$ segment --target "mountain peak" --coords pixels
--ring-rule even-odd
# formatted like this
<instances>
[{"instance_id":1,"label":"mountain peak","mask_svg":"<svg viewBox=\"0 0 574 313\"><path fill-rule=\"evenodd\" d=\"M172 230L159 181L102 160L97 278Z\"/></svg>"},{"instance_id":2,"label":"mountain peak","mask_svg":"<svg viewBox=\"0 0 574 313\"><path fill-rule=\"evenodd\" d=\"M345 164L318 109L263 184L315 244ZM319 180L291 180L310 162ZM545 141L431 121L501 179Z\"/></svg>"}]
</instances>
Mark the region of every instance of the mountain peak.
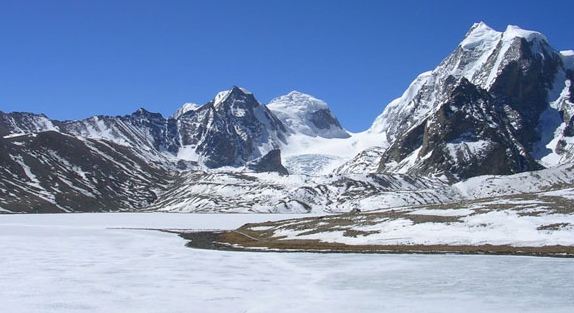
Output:
<instances>
[{"instance_id":1,"label":"mountain peak","mask_svg":"<svg viewBox=\"0 0 574 313\"><path fill-rule=\"evenodd\" d=\"M312 97L311 95L301 92L297 90L293 90L291 91L286 95L288 96L293 96L291 97L300 96Z\"/></svg>"},{"instance_id":2,"label":"mountain peak","mask_svg":"<svg viewBox=\"0 0 574 313\"><path fill-rule=\"evenodd\" d=\"M500 39L501 33L493 29L483 22L473 24L465 36L464 40L460 44L461 47L468 50L481 45L486 41L488 42Z\"/></svg>"},{"instance_id":3,"label":"mountain peak","mask_svg":"<svg viewBox=\"0 0 574 313\"><path fill-rule=\"evenodd\" d=\"M523 29L518 26L514 25L508 25L506 29L503 34L503 39L510 40L516 38L523 38L530 42L536 40L541 40L547 42L547 38L541 33L536 31L532 31Z\"/></svg>"},{"instance_id":4,"label":"mountain peak","mask_svg":"<svg viewBox=\"0 0 574 313\"><path fill-rule=\"evenodd\" d=\"M135 111L135 113L142 114L148 113L150 112L145 109L146 108L141 107Z\"/></svg>"},{"instance_id":5,"label":"mountain peak","mask_svg":"<svg viewBox=\"0 0 574 313\"><path fill-rule=\"evenodd\" d=\"M156 114L149 111L142 107L141 107L135 111L132 115L137 116L145 116L153 114Z\"/></svg>"},{"instance_id":6,"label":"mountain peak","mask_svg":"<svg viewBox=\"0 0 574 313\"><path fill-rule=\"evenodd\" d=\"M232 89L221 91L216 95L213 101L214 102L214 106L216 106L223 102L227 100L227 98L231 95L239 96L243 96L252 95L252 93L248 90L244 88L236 86L233 86Z\"/></svg>"},{"instance_id":7,"label":"mountain peak","mask_svg":"<svg viewBox=\"0 0 574 313\"><path fill-rule=\"evenodd\" d=\"M483 22L477 22L479 23L474 23L465 36L464 40L460 44L461 47L468 50L482 45L486 42L490 42L497 41L501 39L505 42L509 42L516 38L523 38L530 42L538 40L547 42L547 38L542 33L523 29L521 27L514 25L508 25L503 33L495 30Z\"/></svg>"},{"instance_id":8,"label":"mountain peak","mask_svg":"<svg viewBox=\"0 0 574 313\"><path fill-rule=\"evenodd\" d=\"M194 111L198 110L201 106L195 103L185 103L174 113L173 117L177 119L178 118L184 114L190 111Z\"/></svg>"},{"instance_id":9,"label":"mountain peak","mask_svg":"<svg viewBox=\"0 0 574 313\"><path fill-rule=\"evenodd\" d=\"M247 95L252 94L250 91L244 88L234 85L231 91L234 92L236 92Z\"/></svg>"},{"instance_id":10,"label":"mountain peak","mask_svg":"<svg viewBox=\"0 0 574 313\"><path fill-rule=\"evenodd\" d=\"M488 25L483 21L479 21L481 22L474 23L471 27L467 33L467 36L473 33L474 32L495 31L495 30Z\"/></svg>"},{"instance_id":11,"label":"mountain peak","mask_svg":"<svg viewBox=\"0 0 574 313\"><path fill-rule=\"evenodd\" d=\"M285 125L293 132L315 137L332 138L346 138L350 136L342 127L325 102L310 95L297 91L292 91L287 94L273 99L267 106L281 121Z\"/></svg>"},{"instance_id":12,"label":"mountain peak","mask_svg":"<svg viewBox=\"0 0 574 313\"><path fill-rule=\"evenodd\" d=\"M287 94L276 98L271 101L269 105L276 106L281 103L288 105L294 109L296 108L299 110L320 110L324 109L328 110L329 108L326 102L310 95L296 90L293 90Z\"/></svg>"}]
</instances>

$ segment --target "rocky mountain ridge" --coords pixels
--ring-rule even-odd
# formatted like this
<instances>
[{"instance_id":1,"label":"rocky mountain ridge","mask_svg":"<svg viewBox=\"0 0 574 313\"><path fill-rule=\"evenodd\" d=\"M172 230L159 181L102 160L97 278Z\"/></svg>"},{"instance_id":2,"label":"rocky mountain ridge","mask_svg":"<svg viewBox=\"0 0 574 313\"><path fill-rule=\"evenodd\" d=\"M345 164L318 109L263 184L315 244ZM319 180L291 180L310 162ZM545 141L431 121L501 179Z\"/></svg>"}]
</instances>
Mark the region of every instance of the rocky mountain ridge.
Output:
<instances>
[{"instance_id":1,"label":"rocky mountain ridge","mask_svg":"<svg viewBox=\"0 0 574 313\"><path fill-rule=\"evenodd\" d=\"M120 210L292 212L326 211L339 212L359 207L375 209L417 203L448 202L463 197L449 185L484 175L515 175L542 170L564 177L563 182L570 185L570 165L574 160L574 51L554 51L545 35L511 26L499 33L481 22L471 27L461 43L433 70L417 77L403 95L390 103L367 131L358 134L346 131L324 101L297 91L275 98L267 105L260 104L252 93L238 86L221 92L205 105L186 103L170 118L141 109L126 116L98 116L76 121L55 121L41 114L0 112L0 212L52 212ZM540 188L554 188L543 184L532 183Z\"/></svg>"}]
</instances>

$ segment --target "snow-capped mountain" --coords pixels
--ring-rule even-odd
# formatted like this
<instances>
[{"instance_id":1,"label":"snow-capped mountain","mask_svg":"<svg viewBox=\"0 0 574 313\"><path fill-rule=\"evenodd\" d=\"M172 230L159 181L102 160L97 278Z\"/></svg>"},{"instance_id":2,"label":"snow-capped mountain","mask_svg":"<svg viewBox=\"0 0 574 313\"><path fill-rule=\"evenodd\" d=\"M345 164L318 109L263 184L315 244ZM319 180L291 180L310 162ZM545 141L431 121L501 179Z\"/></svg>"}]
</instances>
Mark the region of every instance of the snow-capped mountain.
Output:
<instances>
[{"instance_id":1,"label":"snow-capped mountain","mask_svg":"<svg viewBox=\"0 0 574 313\"><path fill-rule=\"evenodd\" d=\"M177 129L174 121L163 118L162 114L148 112L144 109L140 109L130 115L120 116L94 116L83 120L63 121L50 120L46 116L28 113L0 113L0 129L4 135L13 135L30 134L48 131L55 131L83 138L106 140L121 145L130 147L142 157L155 162L166 162L165 157L161 152L168 152L173 153L177 151L179 145L176 134Z\"/></svg>"},{"instance_id":2,"label":"snow-capped mountain","mask_svg":"<svg viewBox=\"0 0 574 313\"><path fill-rule=\"evenodd\" d=\"M296 91L273 99L268 105L261 105L252 93L238 86L218 93L215 98L202 106L186 103L170 117L140 109L126 116L96 116L76 121L57 121L40 114L0 112L0 212L55 212L121 210L152 210L186 212L341 212L355 208L382 209L405 205L443 203L482 195L476 186L470 191L467 183L484 182L497 187L486 196L515 192L517 180L530 191L574 187L574 131L574 51L554 51L545 35L511 26L501 33L481 22L471 27L462 41L434 70L419 75L402 95L387 105L370 129L360 133L346 132L324 101Z\"/></svg>"},{"instance_id":3,"label":"snow-capped mountain","mask_svg":"<svg viewBox=\"0 0 574 313\"><path fill-rule=\"evenodd\" d=\"M378 134L352 133L344 129L330 109L327 103L310 95L296 91L292 92L274 99L266 106L283 122L288 131L286 143L281 146L285 167L293 174L300 174L316 176L330 173L336 168L364 149L373 146L373 142L380 142Z\"/></svg>"},{"instance_id":4,"label":"snow-capped mountain","mask_svg":"<svg viewBox=\"0 0 574 313\"><path fill-rule=\"evenodd\" d=\"M401 97L389 103L367 132L379 134L389 148L377 151L381 156L379 172L447 175L454 180L488 173L505 174L533 170L545 166L554 166L572 161L572 142L568 132L572 97L570 91L572 72L569 52L558 52L550 46L546 37L538 32L524 30L514 26L508 26L504 32L495 31L482 22L473 25L457 48L432 71L419 75ZM354 168L365 161L359 156L341 168Z\"/></svg>"},{"instance_id":5,"label":"snow-capped mountain","mask_svg":"<svg viewBox=\"0 0 574 313\"><path fill-rule=\"evenodd\" d=\"M159 163L166 163L166 155L177 152L180 145L177 135L177 129L175 120L164 118L161 114L149 112L142 108L131 114L123 116L96 116L77 121L65 121L61 122L55 121L54 123L61 132L83 138L104 140L132 148L137 153L143 158Z\"/></svg>"},{"instance_id":6,"label":"snow-capped mountain","mask_svg":"<svg viewBox=\"0 0 574 313\"><path fill-rule=\"evenodd\" d=\"M333 138L346 138L350 137L347 131L343 129L336 117L331 112L327 104L323 101L306 94L297 91L293 91L285 95L278 97L272 100L267 106L293 134L301 134L314 137Z\"/></svg>"},{"instance_id":7,"label":"snow-capped mountain","mask_svg":"<svg viewBox=\"0 0 574 313\"><path fill-rule=\"evenodd\" d=\"M180 116L177 121L179 136L182 149L178 154L180 158L200 162L211 169L224 166L240 166L265 155L270 152L279 148L281 144L285 142L286 130L281 122L268 108L257 101L252 93L238 87L220 92L212 101L194 110L189 111Z\"/></svg>"},{"instance_id":8,"label":"snow-capped mountain","mask_svg":"<svg viewBox=\"0 0 574 313\"><path fill-rule=\"evenodd\" d=\"M51 130L58 130L58 129L49 118L42 114L37 114L20 112L6 113L0 111L0 136L5 136L13 134L21 134L34 133Z\"/></svg>"}]
</instances>

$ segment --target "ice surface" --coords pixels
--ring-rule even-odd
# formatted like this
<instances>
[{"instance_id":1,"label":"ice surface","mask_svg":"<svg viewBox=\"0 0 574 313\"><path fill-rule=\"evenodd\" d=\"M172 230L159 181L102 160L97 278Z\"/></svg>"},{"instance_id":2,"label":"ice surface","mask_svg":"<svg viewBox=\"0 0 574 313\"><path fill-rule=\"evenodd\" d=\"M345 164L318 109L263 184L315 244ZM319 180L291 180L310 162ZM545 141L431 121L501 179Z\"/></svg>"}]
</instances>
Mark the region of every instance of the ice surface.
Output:
<instances>
[{"instance_id":1,"label":"ice surface","mask_svg":"<svg viewBox=\"0 0 574 313\"><path fill-rule=\"evenodd\" d=\"M574 263L571 259L499 256L316 254L239 253L188 249L184 247L184 240L172 234L140 230L108 229L104 227L232 228L248 221L256 222L286 217L274 215L112 214L67 214L63 215L22 215L0 216L0 301L3 312L100 312L113 313L136 312L172 313L189 312L486 312L570 312L574 306Z\"/></svg>"}]
</instances>

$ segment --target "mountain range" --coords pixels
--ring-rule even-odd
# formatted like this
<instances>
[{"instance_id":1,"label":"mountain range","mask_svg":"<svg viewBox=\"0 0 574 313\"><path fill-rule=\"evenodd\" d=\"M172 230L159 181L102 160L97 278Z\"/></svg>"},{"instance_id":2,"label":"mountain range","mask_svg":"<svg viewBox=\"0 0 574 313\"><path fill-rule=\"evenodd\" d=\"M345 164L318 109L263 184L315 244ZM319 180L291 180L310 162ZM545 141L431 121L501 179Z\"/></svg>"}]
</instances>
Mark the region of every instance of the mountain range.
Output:
<instances>
[{"instance_id":1,"label":"mountain range","mask_svg":"<svg viewBox=\"0 0 574 313\"><path fill-rule=\"evenodd\" d=\"M414 204L441 203L469 198L574 186L574 51L556 51L543 34L509 25L502 33L482 23L475 23L462 41L434 70L420 74L400 97L387 104L368 130L358 133L346 131L324 101L297 91L276 98L263 106L249 90L237 87L217 93L211 102L201 105L186 103L170 117L140 109L126 116L97 116L75 121L57 121L40 114L18 112L0 113L0 213L36 212L121 211L221 212L342 212L358 208L367 210ZM480 190L483 183L492 187L489 192Z\"/></svg>"}]
</instances>

